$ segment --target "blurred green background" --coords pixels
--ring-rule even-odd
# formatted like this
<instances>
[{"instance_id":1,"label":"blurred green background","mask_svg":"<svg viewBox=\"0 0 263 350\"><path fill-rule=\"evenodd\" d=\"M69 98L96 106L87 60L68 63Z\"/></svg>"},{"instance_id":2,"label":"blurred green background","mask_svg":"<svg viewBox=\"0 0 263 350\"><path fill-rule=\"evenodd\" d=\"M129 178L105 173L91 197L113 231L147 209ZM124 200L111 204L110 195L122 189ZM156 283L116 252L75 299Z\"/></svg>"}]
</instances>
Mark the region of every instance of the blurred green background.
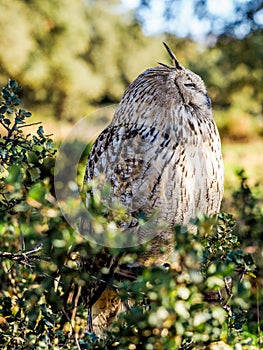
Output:
<instances>
[{"instance_id":1,"label":"blurred green background","mask_svg":"<svg viewBox=\"0 0 263 350\"><path fill-rule=\"evenodd\" d=\"M85 131L89 140L93 140L96 136L109 122L114 112L114 106L92 116L93 111L105 106L115 104L119 101L127 85L140 73L149 67L157 65L158 61L169 63L169 59L161 42L166 41L184 65L202 76L206 84L213 103L214 114L221 134L226 170L226 193L236 187L237 179L235 173L239 168L245 167L251 183L262 182L263 144L262 140L263 130L263 87L263 42L262 38L263 18L263 2L258 0L229 0L221 4L213 0L168 0L164 1L146 0L129 1L107 0L54 0L50 1L34 0L0 0L0 85L5 85L8 78L16 79L23 88L23 100L26 108L33 112L34 119L43 121L46 132L54 134L53 138L58 141L64 138L76 121L85 116L90 114L90 129Z\"/></svg>"}]
</instances>

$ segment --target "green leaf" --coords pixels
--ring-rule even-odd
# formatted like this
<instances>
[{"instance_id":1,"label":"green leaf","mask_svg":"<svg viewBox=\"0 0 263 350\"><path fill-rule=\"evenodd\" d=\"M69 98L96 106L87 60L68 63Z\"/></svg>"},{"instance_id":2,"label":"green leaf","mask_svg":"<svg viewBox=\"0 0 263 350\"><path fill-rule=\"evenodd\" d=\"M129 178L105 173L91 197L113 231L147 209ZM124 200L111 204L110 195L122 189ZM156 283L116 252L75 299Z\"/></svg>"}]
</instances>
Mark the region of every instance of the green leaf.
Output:
<instances>
[{"instance_id":1,"label":"green leaf","mask_svg":"<svg viewBox=\"0 0 263 350\"><path fill-rule=\"evenodd\" d=\"M4 114L6 112L7 108L6 106L1 106L0 109L0 114Z\"/></svg>"},{"instance_id":2,"label":"green leaf","mask_svg":"<svg viewBox=\"0 0 263 350\"><path fill-rule=\"evenodd\" d=\"M26 122L24 120L19 117L15 118L16 125L17 124L23 124Z\"/></svg>"},{"instance_id":3,"label":"green leaf","mask_svg":"<svg viewBox=\"0 0 263 350\"><path fill-rule=\"evenodd\" d=\"M53 141L50 139L48 139L46 143L46 149L49 150L53 149L54 145Z\"/></svg>"},{"instance_id":4,"label":"green leaf","mask_svg":"<svg viewBox=\"0 0 263 350\"><path fill-rule=\"evenodd\" d=\"M32 115L31 112L25 111L27 110L22 110L21 113L21 115L24 115L22 116L27 118L31 116Z\"/></svg>"},{"instance_id":5,"label":"green leaf","mask_svg":"<svg viewBox=\"0 0 263 350\"><path fill-rule=\"evenodd\" d=\"M35 164L33 165L39 164L39 157L37 156L35 152L31 151L29 151L27 155L27 159L28 163Z\"/></svg>"},{"instance_id":6,"label":"green leaf","mask_svg":"<svg viewBox=\"0 0 263 350\"><path fill-rule=\"evenodd\" d=\"M12 113L13 115L14 110L11 108L7 108L6 113L11 115Z\"/></svg>"},{"instance_id":7,"label":"green leaf","mask_svg":"<svg viewBox=\"0 0 263 350\"><path fill-rule=\"evenodd\" d=\"M52 173L50 174L54 173L55 162L55 158L49 157L48 157L43 160L43 169L48 173Z\"/></svg>"},{"instance_id":8,"label":"green leaf","mask_svg":"<svg viewBox=\"0 0 263 350\"><path fill-rule=\"evenodd\" d=\"M28 168L28 171L30 175L32 182L35 182L38 178L39 180L40 174L41 173L39 168L35 167L30 167L32 168Z\"/></svg>"},{"instance_id":9,"label":"green leaf","mask_svg":"<svg viewBox=\"0 0 263 350\"><path fill-rule=\"evenodd\" d=\"M33 199L39 202L42 202L44 200L46 192L46 189L41 182L37 182L39 183L34 184L29 191L28 196L28 197Z\"/></svg>"},{"instance_id":10,"label":"green leaf","mask_svg":"<svg viewBox=\"0 0 263 350\"><path fill-rule=\"evenodd\" d=\"M39 143L39 139L34 135L33 136L33 140L37 145Z\"/></svg>"},{"instance_id":11,"label":"green leaf","mask_svg":"<svg viewBox=\"0 0 263 350\"><path fill-rule=\"evenodd\" d=\"M13 165L9 167L8 170L9 173L5 180L5 182L10 184L15 183L20 181L22 176L22 171L21 167L16 165Z\"/></svg>"},{"instance_id":12,"label":"green leaf","mask_svg":"<svg viewBox=\"0 0 263 350\"><path fill-rule=\"evenodd\" d=\"M253 258L251 254L246 254L244 258L245 263L248 265L253 265L254 263L254 262Z\"/></svg>"},{"instance_id":13,"label":"green leaf","mask_svg":"<svg viewBox=\"0 0 263 350\"><path fill-rule=\"evenodd\" d=\"M11 123L11 122L8 118L4 118L6 119L3 119L3 122L7 125L9 126Z\"/></svg>"},{"instance_id":14,"label":"green leaf","mask_svg":"<svg viewBox=\"0 0 263 350\"><path fill-rule=\"evenodd\" d=\"M42 125L40 126L39 127L37 131L37 134L42 137L44 134L44 130Z\"/></svg>"},{"instance_id":15,"label":"green leaf","mask_svg":"<svg viewBox=\"0 0 263 350\"><path fill-rule=\"evenodd\" d=\"M29 205L25 202L22 202L14 206L13 210L16 212L25 212L29 209Z\"/></svg>"},{"instance_id":16,"label":"green leaf","mask_svg":"<svg viewBox=\"0 0 263 350\"><path fill-rule=\"evenodd\" d=\"M9 80L8 87L12 89L17 88L18 87L18 83L14 80Z\"/></svg>"},{"instance_id":17,"label":"green leaf","mask_svg":"<svg viewBox=\"0 0 263 350\"><path fill-rule=\"evenodd\" d=\"M10 99L10 95L11 95L9 90L8 89L4 87L2 90L2 94L4 98L6 101Z\"/></svg>"}]
</instances>

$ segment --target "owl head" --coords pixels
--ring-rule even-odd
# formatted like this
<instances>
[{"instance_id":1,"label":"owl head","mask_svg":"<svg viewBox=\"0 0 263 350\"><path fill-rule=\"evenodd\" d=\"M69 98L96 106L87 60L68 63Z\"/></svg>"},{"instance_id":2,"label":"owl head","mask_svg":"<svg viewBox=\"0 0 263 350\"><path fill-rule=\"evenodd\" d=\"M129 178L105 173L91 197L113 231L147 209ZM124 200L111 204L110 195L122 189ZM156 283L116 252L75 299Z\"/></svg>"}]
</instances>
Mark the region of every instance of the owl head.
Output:
<instances>
[{"instance_id":1,"label":"owl head","mask_svg":"<svg viewBox=\"0 0 263 350\"><path fill-rule=\"evenodd\" d=\"M124 94L120 103L121 113L124 113L123 108L131 113L143 111L147 114L147 109L158 108L170 109L183 107L189 111L201 112L202 115L207 113L207 116L211 117L211 101L209 97L204 83L200 76L185 68L178 60L166 43L163 43L169 54L172 60L173 65L168 65L163 63L159 63L159 66L148 69L142 73L129 85Z\"/></svg>"},{"instance_id":2,"label":"owl head","mask_svg":"<svg viewBox=\"0 0 263 350\"><path fill-rule=\"evenodd\" d=\"M179 94L181 98L183 104L189 105L193 107L207 108L211 108L211 101L209 97L204 83L200 76L194 73L190 70L185 68L178 60L175 55L165 42L163 43L169 54L173 62L173 66L169 66L165 64L159 63L162 66L169 70L170 70L169 78L167 83L170 84L171 90L175 84L175 89Z\"/></svg>"}]
</instances>

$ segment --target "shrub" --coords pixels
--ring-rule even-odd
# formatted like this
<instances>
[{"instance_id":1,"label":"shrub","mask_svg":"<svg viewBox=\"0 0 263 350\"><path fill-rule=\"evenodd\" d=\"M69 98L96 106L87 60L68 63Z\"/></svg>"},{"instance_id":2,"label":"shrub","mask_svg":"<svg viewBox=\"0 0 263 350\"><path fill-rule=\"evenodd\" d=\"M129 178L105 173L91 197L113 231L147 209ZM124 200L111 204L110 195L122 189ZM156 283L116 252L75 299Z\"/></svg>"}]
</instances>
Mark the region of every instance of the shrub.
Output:
<instances>
[{"instance_id":1,"label":"shrub","mask_svg":"<svg viewBox=\"0 0 263 350\"><path fill-rule=\"evenodd\" d=\"M198 233L194 235L178 227L174 229L175 248L172 268L144 267L133 281L116 279L114 283L122 300L131 304L129 312L121 313L102 339L86 330L88 311L83 302L83 289L88 288L91 277L90 272L80 268L78 256L89 257L103 249L88 242L68 224L62 215L54 196L53 175L56 150L50 137L44 133L43 125L38 125L36 132L32 132L35 123L28 123L31 113L19 108L19 96L21 89L14 80L10 80L7 86L3 88L0 106L0 122L3 132L0 138L0 184L1 188L0 201L0 256L1 260L0 319L0 343L2 349L161 349L218 348L239 343L246 349L254 349L262 343L255 311L253 323L247 323L247 316L254 291L251 287L256 268L251 255L241 249L234 221L231 215L222 213L216 218L203 218L197 223ZM123 257L123 263L134 260L142 247L138 247ZM94 211L101 217L99 202ZM235 197L242 207L244 197Z\"/></svg>"}]
</instances>

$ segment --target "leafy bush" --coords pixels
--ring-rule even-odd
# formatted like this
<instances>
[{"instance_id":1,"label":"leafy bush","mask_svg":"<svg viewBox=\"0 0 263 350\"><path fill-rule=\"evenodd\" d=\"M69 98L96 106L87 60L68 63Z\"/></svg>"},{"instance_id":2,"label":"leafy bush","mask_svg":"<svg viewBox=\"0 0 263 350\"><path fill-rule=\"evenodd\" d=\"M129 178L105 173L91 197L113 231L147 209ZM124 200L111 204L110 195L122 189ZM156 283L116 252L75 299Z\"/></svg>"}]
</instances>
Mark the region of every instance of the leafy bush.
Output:
<instances>
[{"instance_id":1,"label":"leafy bush","mask_svg":"<svg viewBox=\"0 0 263 350\"><path fill-rule=\"evenodd\" d=\"M259 315L257 309L253 309L253 316L248 319L248 311L258 300L254 287L256 268L251 255L240 248L238 233L232 215L222 213L216 218L203 218L197 223L198 231L196 236L178 227L174 229L175 248L174 253L175 259L171 267L144 267L133 281L115 279L114 284L122 301L130 300L130 310L121 314L101 339L86 330L88 311L83 302L83 290L88 287L91 275L81 268L78 256L88 258L103 249L88 242L65 221L55 200L53 184L53 172L56 150L50 138L40 124L36 132L25 134L25 130L32 130L35 125L26 122L30 117L30 113L18 108L21 89L13 79L3 88L0 109L0 122L3 132L0 138L0 184L1 188L0 201L0 256L1 260L0 319L0 343L2 349L145 349L228 349L227 345L242 344L243 349L255 349L261 346ZM262 221L262 215L254 202L245 202L251 213L242 212L247 231L239 227L245 248L248 226L258 236L257 222ZM124 255L123 263L134 260L142 247ZM244 197L235 193L235 199L240 208L244 208ZM248 187L243 183L244 189L248 192ZM252 224L248 219L253 215Z\"/></svg>"}]
</instances>

